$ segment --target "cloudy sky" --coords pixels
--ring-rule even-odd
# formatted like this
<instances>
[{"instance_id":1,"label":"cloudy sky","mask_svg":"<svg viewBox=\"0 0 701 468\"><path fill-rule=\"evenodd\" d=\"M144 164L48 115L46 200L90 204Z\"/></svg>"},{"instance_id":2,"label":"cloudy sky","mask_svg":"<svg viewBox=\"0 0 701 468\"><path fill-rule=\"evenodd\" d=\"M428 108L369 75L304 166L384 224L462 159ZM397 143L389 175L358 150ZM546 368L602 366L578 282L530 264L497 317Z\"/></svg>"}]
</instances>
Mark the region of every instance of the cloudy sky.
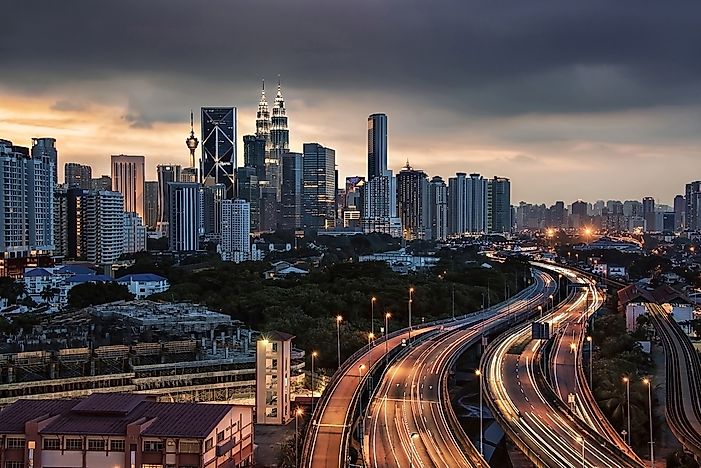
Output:
<instances>
[{"instance_id":1,"label":"cloudy sky","mask_svg":"<svg viewBox=\"0 0 701 468\"><path fill-rule=\"evenodd\" d=\"M125 0L105 2L74 0L68 2L24 0L5 5L0 44L0 137L25 146L33 136L56 136L62 161L91 163L94 174L108 173L110 153L146 154L149 178L155 178L155 164L188 162L184 140L189 130L189 109L207 105L238 106L238 138L253 131L261 77L273 85L281 74L290 120L292 150L300 150L303 142L315 141L336 149L341 177L366 173L366 118L372 112L388 113L390 166L397 171L408 158L413 166L446 178L457 171L512 178L512 200L550 203L558 199L639 198L649 194L668 204L688 181L701 178L701 3L697 0L663 2L639 0L533 0L529 1L417 0ZM239 164L244 157L239 144Z\"/></svg>"}]
</instances>

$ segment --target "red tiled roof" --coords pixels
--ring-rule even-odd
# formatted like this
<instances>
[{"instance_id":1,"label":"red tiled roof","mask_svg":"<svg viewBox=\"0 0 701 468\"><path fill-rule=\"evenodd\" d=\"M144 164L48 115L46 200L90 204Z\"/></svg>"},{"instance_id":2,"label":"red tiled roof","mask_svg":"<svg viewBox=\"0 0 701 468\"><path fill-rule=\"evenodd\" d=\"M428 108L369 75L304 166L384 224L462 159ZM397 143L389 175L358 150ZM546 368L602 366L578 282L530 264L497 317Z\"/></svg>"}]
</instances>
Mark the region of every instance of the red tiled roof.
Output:
<instances>
[{"instance_id":1,"label":"red tiled roof","mask_svg":"<svg viewBox=\"0 0 701 468\"><path fill-rule=\"evenodd\" d=\"M120 414L125 415L132 411L141 403L147 399L144 395L133 394L95 393L80 401L72 410L72 412L106 414Z\"/></svg>"},{"instance_id":2,"label":"red tiled roof","mask_svg":"<svg viewBox=\"0 0 701 468\"><path fill-rule=\"evenodd\" d=\"M165 436L202 438L209 434L220 421L226 416L233 406L226 404L180 403L176 404L170 403L150 403L143 416L156 418L143 432L143 436Z\"/></svg>"},{"instance_id":3,"label":"red tiled roof","mask_svg":"<svg viewBox=\"0 0 701 468\"><path fill-rule=\"evenodd\" d=\"M693 303L690 299L682 293L668 285L664 285L659 287L653 291L646 290L640 287L636 284L631 284L618 291L619 304L623 305L638 300L651 303L662 304L677 300L688 303Z\"/></svg>"}]
</instances>

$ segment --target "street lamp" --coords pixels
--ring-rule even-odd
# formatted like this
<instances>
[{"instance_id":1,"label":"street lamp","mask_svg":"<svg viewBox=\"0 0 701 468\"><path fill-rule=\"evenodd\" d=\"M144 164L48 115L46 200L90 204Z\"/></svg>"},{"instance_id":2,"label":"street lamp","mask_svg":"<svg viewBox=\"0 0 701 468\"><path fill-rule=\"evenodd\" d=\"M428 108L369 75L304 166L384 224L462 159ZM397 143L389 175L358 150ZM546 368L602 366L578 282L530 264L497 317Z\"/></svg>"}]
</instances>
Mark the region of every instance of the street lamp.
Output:
<instances>
[{"instance_id":1,"label":"street lamp","mask_svg":"<svg viewBox=\"0 0 701 468\"><path fill-rule=\"evenodd\" d=\"M644 378L643 382L648 388L649 415L650 445L650 466L654 468L654 450L653 427L652 410L651 387L651 380L648 378Z\"/></svg>"},{"instance_id":2,"label":"street lamp","mask_svg":"<svg viewBox=\"0 0 701 468\"><path fill-rule=\"evenodd\" d=\"M390 317L391 319L391 313L386 311L385 316L385 360L387 364L388 356L388 338L389 340L388 334L389 336L388 321Z\"/></svg>"},{"instance_id":3,"label":"street lamp","mask_svg":"<svg viewBox=\"0 0 701 468\"><path fill-rule=\"evenodd\" d=\"M481 455L484 455L483 448L483 394L482 396L483 390L483 382L482 373L480 369L476 369L475 372L479 380L479 401L480 413L479 417L480 431L480 451Z\"/></svg>"},{"instance_id":4,"label":"street lamp","mask_svg":"<svg viewBox=\"0 0 701 468\"><path fill-rule=\"evenodd\" d=\"M570 344L570 348L573 355L575 356L574 359L576 361L576 357L577 345L573 342L571 343ZM575 388L576 388L577 382L577 366L575 362L574 368L573 366L574 372L574 380L573 380Z\"/></svg>"},{"instance_id":5,"label":"street lamp","mask_svg":"<svg viewBox=\"0 0 701 468\"><path fill-rule=\"evenodd\" d=\"M540 319L544 318L543 317L543 309L542 305L539 305L538 308L540 316Z\"/></svg>"},{"instance_id":6,"label":"street lamp","mask_svg":"<svg viewBox=\"0 0 701 468\"><path fill-rule=\"evenodd\" d=\"M589 344L589 377L590 385L593 390L593 340L592 336L587 336L586 339Z\"/></svg>"},{"instance_id":7,"label":"street lamp","mask_svg":"<svg viewBox=\"0 0 701 468\"><path fill-rule=\"evenodd\" d=\"M295 411L295 466L298 467L299 465L299 455L298 434L298 420L299 418L303 413L302 409L298 407Z\"/></svg>"},{"instance_id":8,"label":"street lamp","mask_svg":"<svg viewBox=\"0 0 701 468\"><path fill-rule=\"evenodd\" d=\"M410 435L410 439L411 445L409 453L409 468L413 468L413 449L415 448L414 443L413 441L419 437L418 433L414 432L413 431Z\"/></svg>"},{"instance_id":9,"label":"street lamp","mask_svg":"<svg viewBox=\"0 0 701 468\"><path fill-rule=\"evenodd\" d=\"M368 347L370 348L372 340L374 340L375 336L373 332L370 332L368 335Z\"/></svg>"},{"instance_id":10,"label":"street lamp","mask_svg":"<svg viewBox=\"0 0 701 468\"><path fill-rule=\"evenodd\" d=\"M314 351L311 354L311 386L310 384L311 390L311 410L313 414L314 408L314 393L315 385L314 376L314 365L315 359L318 355L318 352Z\"/></svg>"},{"instance_id":11,"label":"street lamp","mask_svg":"<svg viewBox=\"0 0 701 468\"><path fill-rule=\"evenodd\" d=\"M549 296L549 300L551 301L551 305L550 312L551 310L551 313L554 308L554 298L552 294L550 295Z\"/></svg>"},{"instance_id":12,"label":"street lamp","mask_svg":"<svg viewBox=\"0 0 701 468\"><path fill-rule=\"evenodd\" d=\"M411 346L411 342L412 320L412 308L413 296L414 288L412 287L410 288L409 289L408 310L409 330L409 336L408 334L409 342L408 344L410 348Z\"/></svg>"},{"instance_id":13,"label":"street lamp","mask_svg":"<svg viewBox=\"0 0 701 468\"><path fill-rule=\"evenodd\" d=\"M374 295L371 299L371 331L374 335L374 307L377 299Z\"/></svg>"},{"instance_id":14,"label":"street lamp","mask_svg":"<svg viewBox=\"0 0 701 468\"><path fill-rule=\"evenodd\" d=\"M341 359L340 338L340 324L343 319L341 315L337 315L336 317L337 333L337 350L338 364L338 368L342 367L341 366Z\"/></svg>"},{"instance_id":15,"label":"street lamp","mask_svg":"<svg viewBox=\"0 0 701 468\"><path fill-rule=\"evenodd\" d=\"M627 377L623 377L623 381L626 385L626 391L627 413L627 442L630 447L631 444L631 428L630 405L630 379Z\"/></svg>"},{"instance_id":16,"label":"street lamp","mask_svg":"<svg viewBox=\"0 0 701 468\"><path fill-rule=\"evenodd\" d=\"M583 468L585 467L585 439L581 436L576 436L576 441L582 445L581 457L582 465Z\"/></svg>"}]
</instances>

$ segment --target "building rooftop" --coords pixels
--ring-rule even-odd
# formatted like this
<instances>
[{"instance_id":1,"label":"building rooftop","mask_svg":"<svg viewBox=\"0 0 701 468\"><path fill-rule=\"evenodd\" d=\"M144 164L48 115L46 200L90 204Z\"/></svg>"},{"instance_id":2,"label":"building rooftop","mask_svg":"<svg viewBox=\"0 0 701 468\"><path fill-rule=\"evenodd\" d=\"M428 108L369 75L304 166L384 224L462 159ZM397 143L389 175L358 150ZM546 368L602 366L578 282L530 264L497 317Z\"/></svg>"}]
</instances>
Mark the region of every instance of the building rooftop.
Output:
<instances>
[{"instance_id":1,"label":"building rooftop","mask_svg":"<svg viewBox=\"0 0 701 468\"><path fill-rule=\"evenodd\" d=\"M66 279L66 283L74 283L97 282L110 282L115 280L109 276L105 275L87 274L76 274Z\"/></svg>"},{"instance_id":2,"label":"building rooftop","mask_svg":"<svg viewBox=\"0 0 701 468\"><path fill-rule=\"evenodd\" d=\"M48 277L52 276L52 273L47 270L43 268L33 268L25 273L24 276L27 277Z\"/></svg>"},{"instance_id":3,"label":"building rooftop","mask_svg":"<svg viewBox=\"0 0 701 468\"><path fill-rule=\"evenodd\" d=\"M147 273L143 273L141 274L136 274L126 275L121 277L117 279L117 282L159 282L166 281L166 278L155 274Z\"/></svg>"},{"instance_id":4,"label":"building rooftop","mask_svg":"<svg viewBox=\"0 0 701 468\"><path fill-rule=\"evenodd\" d=\"M43 400L19 400L0 411L0 433L4 434L11 433L20 433L24 431L26 422L39 418L43 419L67 412L71 408L79 401L74 399L66 400Z\"/></svg>"},{"instance_id":5,"label":"building rooftop","mask_svg":"<svg viewBox=\"0 0 701 468\"><path fill-rule=\"evenodd\" d=\"M55 273L62 274L72 274L91 275L95 275L95 270L91 268L87 267L83 265L73 264L75 265L65 265L57 269Z\"/></svg>"}]
</instances>

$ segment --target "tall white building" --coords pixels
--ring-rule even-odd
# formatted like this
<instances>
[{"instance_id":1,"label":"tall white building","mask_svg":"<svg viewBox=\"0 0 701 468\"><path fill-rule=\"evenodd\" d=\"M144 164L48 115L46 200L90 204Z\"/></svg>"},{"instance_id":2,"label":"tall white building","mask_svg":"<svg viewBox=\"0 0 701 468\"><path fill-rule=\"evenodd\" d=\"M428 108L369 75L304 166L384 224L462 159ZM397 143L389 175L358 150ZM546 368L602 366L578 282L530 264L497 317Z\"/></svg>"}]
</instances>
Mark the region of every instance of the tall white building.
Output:
<instances>
[{"instance_id":1,"label":"tall white building","mask_svg":"<svg viewBox=\"0 0 701 468\"><path fill-rule=\"evenodd\" d=\"M222 260L229 261L239 262L251 259L250 226L250 206L249 202L239 199L234 200L222 200L222 221L221 230L222 240L220 249L221 251Z\"/></svg>"},{"instance_id":2,"label":"tall white building","mask_svg":"<svg viewBox=\"0 0 701 468\"><path fill-rule=\"evenodd\" d=\"M169 206L168 229L169 227L169 249L172 251L194 251L199 249L200 224L201 220L200 212L201 208L200 195L200 185L196 183L176 182L168 184L169 196L168 202Z\"/></svg>"},{"instance_id":3,"label":"tall white building","mask_svg":"<svg viewBox=\"0 0 701 468\"><path fill-rule=\"evenodd\" d=\"M111 155L111 168L112 190L122 194L124 199L124 212L136 212L142 219L145 219L145 201L144 197L145 185L145 160L144 156L119 155Z\"/></svg>"},{"instance_id":4,"label":"tall white building","mask_svg":"<svg viewBox=\"0 0 701 468\"><path fill-rule=\"evenodd\" d=\"M100 264L110 264L115 262L124 252L124 201L121 193L112 191L91 191L84 195L83 208L83 224L86 259L91 263Z\"/></svg>"},{"instance_id":5,"label":"tall white building","mask_svg":"<svg viewBox=\"0 0 701 468\"><path fill-rule=\"evenodd\" d=\"M130 212L125 212L123 217L124 223L124 253L133 253L147 250L146 247L147 230L141 219L136 213Z\"/></svg>"},{"instance_id":6,"label":"tall white building","mask_svg":"<svg viewBox=\"0 0 701 468\"><path fill-rule=\"evenodd\" d=\"M428 211L429 231L430 239L435 240L445 240L448 235L448 192L447 187L443 179L439 176L434 176L429 183L428 190Z\"/></svg>"},{"instance_id":7,"label":"tall white building","mask_svg":"<svg viewBox=\"0 0 701 468\"><path fill-rule=\"evenodd\" d=\"M487 229L487 181L479 174L474 173L469 175L462 173L457 173L455 177L449 179L449 209L450 213L449 224L450 234L457 235L468 233L485 233Z\"/></svg>"}]
</instances>

